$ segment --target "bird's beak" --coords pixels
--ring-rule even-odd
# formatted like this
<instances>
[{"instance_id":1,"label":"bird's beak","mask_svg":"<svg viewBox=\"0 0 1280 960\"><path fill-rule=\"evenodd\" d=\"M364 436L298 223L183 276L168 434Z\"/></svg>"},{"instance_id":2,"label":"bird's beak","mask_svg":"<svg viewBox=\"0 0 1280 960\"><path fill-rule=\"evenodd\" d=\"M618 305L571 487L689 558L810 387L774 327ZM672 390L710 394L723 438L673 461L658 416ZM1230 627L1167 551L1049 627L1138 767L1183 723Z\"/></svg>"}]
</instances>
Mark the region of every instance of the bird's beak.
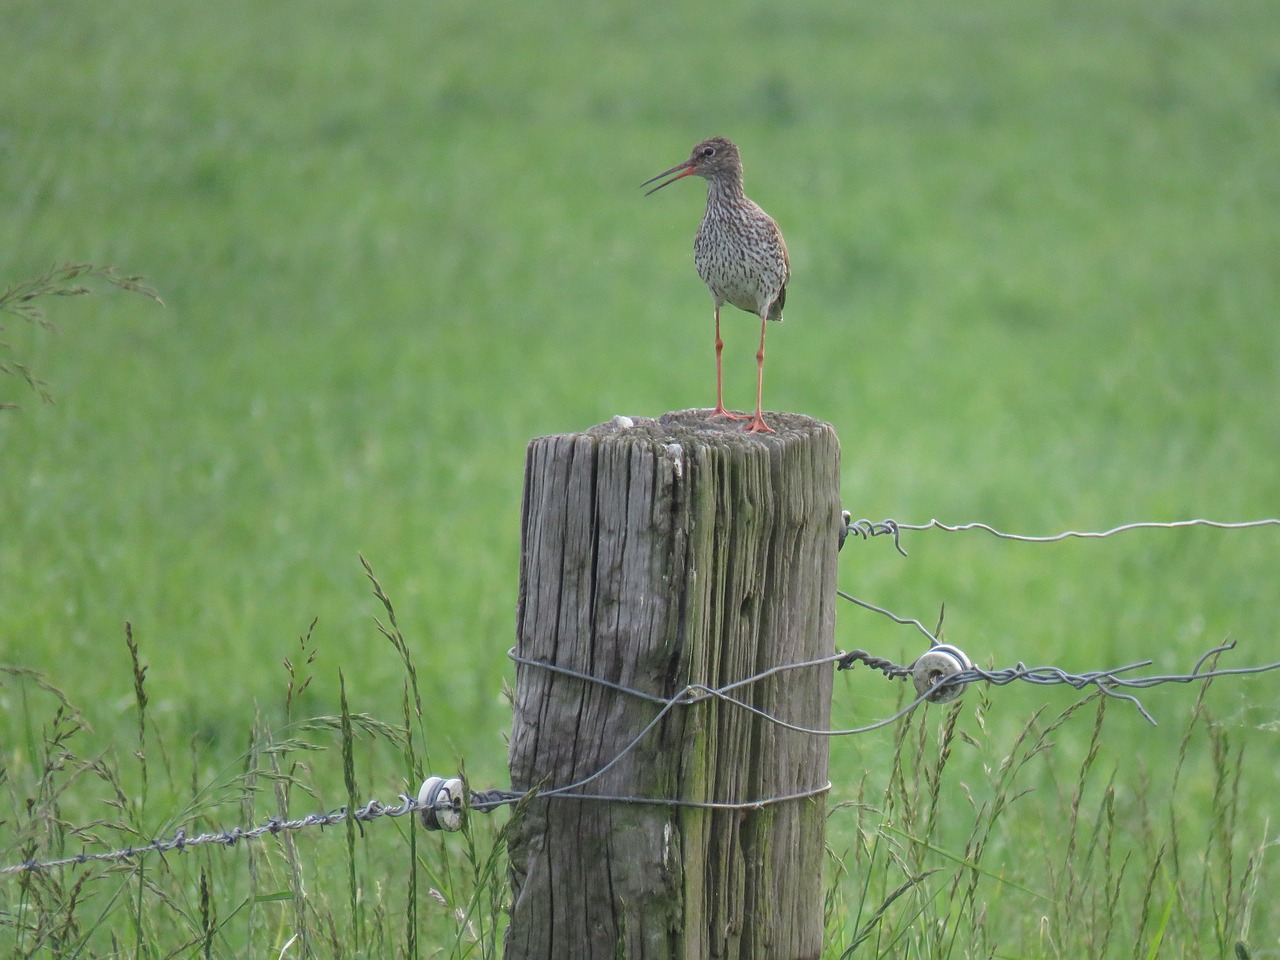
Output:
<instances>
[{"instance_id":1,"label":"bird's beak","mask_svg":"<svg viewBox=\"0 0 1280 960\"><path fill-rule=\"evenodd\" d=\"M682 178L694 174L695 168L693 163L687 160L651 178L640 185L642 187L675 173L675 176L646 192L645 197Z\"/></svg>"}]
</instances>

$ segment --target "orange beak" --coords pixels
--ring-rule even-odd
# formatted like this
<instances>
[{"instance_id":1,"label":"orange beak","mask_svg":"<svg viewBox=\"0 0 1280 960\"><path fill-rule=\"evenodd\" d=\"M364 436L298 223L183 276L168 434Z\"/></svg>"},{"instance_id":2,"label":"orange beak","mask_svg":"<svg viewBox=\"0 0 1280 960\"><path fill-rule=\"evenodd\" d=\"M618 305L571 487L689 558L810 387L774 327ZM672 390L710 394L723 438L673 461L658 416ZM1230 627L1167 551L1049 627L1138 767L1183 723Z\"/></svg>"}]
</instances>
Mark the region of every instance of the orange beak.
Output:
<instances>
[{"instance_id":1,"label":"orange beak","mask_svg":"<svg viewBox=\"0 0 1280 960\"><path fill-rule=\"evenodd\" d=\"M666 186L694 173L696 168L693 163L687 160L651 178L640 185L642 187L675 173L671 179L659 184L646 192L645 197Z\"/></svg>"}]
</instances>

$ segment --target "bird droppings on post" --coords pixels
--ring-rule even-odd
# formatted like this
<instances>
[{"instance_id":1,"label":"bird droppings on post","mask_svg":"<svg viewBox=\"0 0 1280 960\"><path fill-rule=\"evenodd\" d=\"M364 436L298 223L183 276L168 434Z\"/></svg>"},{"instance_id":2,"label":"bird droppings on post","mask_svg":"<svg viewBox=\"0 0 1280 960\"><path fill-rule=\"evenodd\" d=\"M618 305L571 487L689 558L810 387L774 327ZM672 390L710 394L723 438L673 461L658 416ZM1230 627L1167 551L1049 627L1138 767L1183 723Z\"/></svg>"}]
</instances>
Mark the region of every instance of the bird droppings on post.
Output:
<instances>
[{"instance_id":1,"label":"bird droppings on post","mask_svg":"<svg viewBox=\"0 0 1280 960\"><path fill-rule=\"evenodd\" d=\"M678 443L667 443L665 449L670 458L675 476L678 478L683 478L684 448Z\"/></svg>"},{"instance_id":2,"label":"bird droppings on post","mask_svg":"<svg viewBox=\"0 0 1280 960\"><path fill-rule=\"evenodd\" d=\"M782 232L774 220L743 193L743 168L738 147L728 139L713 136L696 144L687 160L644 182L642 187L668 176L672 177L647 191L646 196L686 176L695 175L707 180L707 206L694 241L694 260L699 274L712 293L714 305L717 404L710 416L731 421L748 418L731 412L723 405L722 344L720 333L720 309L726 302L761 318L761 333L757 359L757 402L754 416L750 418L746 431L765 433L774 431L763 419L762 396L766 328L768 320L782 321L790 272L789 256Z\"/></svg>"}]
</instances>

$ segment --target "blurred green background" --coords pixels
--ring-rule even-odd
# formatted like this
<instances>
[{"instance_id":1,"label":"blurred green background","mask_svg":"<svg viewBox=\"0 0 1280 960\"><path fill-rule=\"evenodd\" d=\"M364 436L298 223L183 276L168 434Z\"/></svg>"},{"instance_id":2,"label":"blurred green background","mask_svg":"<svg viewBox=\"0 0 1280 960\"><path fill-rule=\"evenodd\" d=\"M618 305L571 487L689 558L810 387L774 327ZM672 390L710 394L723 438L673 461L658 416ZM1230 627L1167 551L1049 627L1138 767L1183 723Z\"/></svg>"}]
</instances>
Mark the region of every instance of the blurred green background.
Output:
<instances>
[{"instance_id":1,"label":"blurred green background","mask_svg":"<svg viewBox=\"0 0 1280 960\"><path fill-rule=\"evenodd\" d=\"M502 785L509 714L501 693L513 633L524 447L530 437L714 402L711 302L690 261L704 191L692 180L644 200L636 186L713 133L740 143L749 193L783 225L794 263L785 325L771 327L765 405L831 421L843 441L843 503L858 517L984 522L1027 534L1204 516L1230 521L1280 515L1280 7L1264 0L1190 0L655 4L471 2L8 2L0 35L0 246L6 283L73 259L145 274L168 306L117 292L44 304L56 336L5 316L3 340L49 384L57 403L46 406L16 378L0 378L0 452L0 661L36 668L87 709L103 747L136 723L122 623L131 621L150 670L151 718L180 742L193 736L234 757L256 709L278 711L297 638L318 617L309 711L333 712L340 666L354 710L399 719L401 672L357 559L365 555L395 603L438 724L437 756L462 755L476 780ZM884 541L850 543L842 556L842 588L930 624L945 601L947 637L983 663L1050 662L1081 671L1147 658L1176 671L1228 635L1241 643L1227 666L1275 659L1280 531L1132 533L1109 541L1034 547L941 532L908 536L905 561ZM1219 684L1214 702L1262 764L1256 811L1274 785L1276 677ZM920 650L916 635L842 604L836 643L908 660ZM754 389L755 321L725 313L726 401L749 409ZM858 672L836 685L838 723L877 718L896 693ZM1007 688L994 695L994 718L1018 728L1035 705L1068 703L1070 691ZM1107 762L1125 763L1141 724L1117 709ZM1146 697L1156 716L1182 722L1192 694L1182 687ZM859 776L873 742L837 745L836 778ZM1143 732L1154 758L1178 743Z\"/></svg>"}]
</instances>

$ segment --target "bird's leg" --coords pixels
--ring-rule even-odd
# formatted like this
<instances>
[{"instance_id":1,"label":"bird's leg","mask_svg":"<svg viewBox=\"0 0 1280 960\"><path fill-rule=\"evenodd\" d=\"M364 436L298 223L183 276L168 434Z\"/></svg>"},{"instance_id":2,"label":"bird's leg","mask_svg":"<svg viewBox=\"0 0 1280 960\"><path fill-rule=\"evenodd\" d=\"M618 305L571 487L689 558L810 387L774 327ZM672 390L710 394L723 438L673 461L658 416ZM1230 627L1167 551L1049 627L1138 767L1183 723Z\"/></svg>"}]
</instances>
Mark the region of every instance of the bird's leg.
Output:
<instances>
[{"instance_id":1,"label":"bird's leg","mask_svg":"<svg viewBox=\"0 0 1280 960\"><path fill-rule=\"evenodd\" d=\"M765 432L772 433L776 432L764 422L762 415L763 366L765 355L765 339L768 311L766 310L762 316L762 323L760 345L756 356L758 364L757 393L757 405L755 414L747 428L747 432Z\"/></svg>"},{"instance_id":2,"label":"bird's leg","mask_svg":"<svg viewBox=\"0 0 1280 960\"><path fill-rule=\"evenodd\" d=\"M720 323L719 318L720 308L718 303L715 308L715 344L717 391L717 404L711 416L718 416L727 418L731 420L746 419L744 417L734 414L727 410L723 404L722 361L723 342L720 333Z\"/></svg>"}]
</instances>

